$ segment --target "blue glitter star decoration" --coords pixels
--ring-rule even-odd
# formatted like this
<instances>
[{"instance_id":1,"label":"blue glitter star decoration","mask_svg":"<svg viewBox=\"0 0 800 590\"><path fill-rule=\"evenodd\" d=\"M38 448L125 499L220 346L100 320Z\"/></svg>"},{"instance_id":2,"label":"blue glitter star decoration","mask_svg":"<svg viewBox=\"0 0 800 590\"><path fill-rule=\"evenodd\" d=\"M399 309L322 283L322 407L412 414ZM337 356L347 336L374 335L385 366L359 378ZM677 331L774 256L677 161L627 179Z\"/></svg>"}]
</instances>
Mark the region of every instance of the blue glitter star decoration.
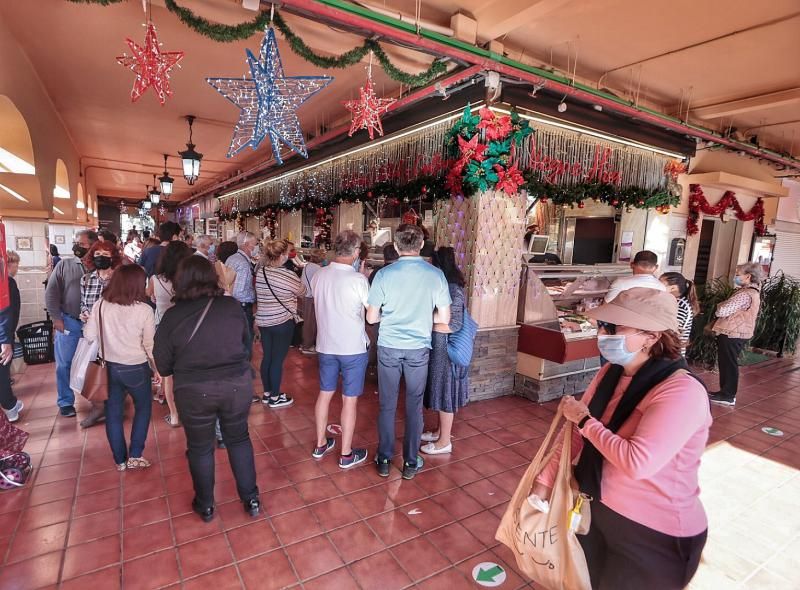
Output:
<instances>
[{"instance_id":1,"label":"blue glitter star decoration","mask_svg":"<svg viewBox=\"0 0 800 590\"><path fill-rule=\"evenodd\" d=\"M227 156L232 157L250 145L255 151L266 136L269 136L274 158L279 165L283 163L280 152L281 142L303 157L308 157L302 130L296 112L300 105L333 81L333 76L284 76L282 65L274 30L270 27L266 32L257 60L250 50L245 50L252 78L207 78L207 82L241 110L239 121L236 125Z\"/></svg>"}]
</instances>

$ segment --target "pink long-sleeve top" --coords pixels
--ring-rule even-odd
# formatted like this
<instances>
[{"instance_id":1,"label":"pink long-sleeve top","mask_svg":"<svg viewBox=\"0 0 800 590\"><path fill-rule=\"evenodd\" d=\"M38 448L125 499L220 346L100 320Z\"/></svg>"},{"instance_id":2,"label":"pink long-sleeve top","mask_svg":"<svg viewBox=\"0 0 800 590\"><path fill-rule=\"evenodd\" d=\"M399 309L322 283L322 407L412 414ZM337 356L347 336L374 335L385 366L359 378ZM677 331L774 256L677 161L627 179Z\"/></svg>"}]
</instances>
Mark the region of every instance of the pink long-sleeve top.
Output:
<instances>
[{"instance_id":1,"label":"pink long-sleeve top","mask_svg":"<svg viewBox=\"0 0 800 590\"><path fill-rule=\"evenodd\" d=\"M694 536L707 529L707 518L699 496L698 471L712 421L707 395L703 387L693 378L685 373L670 377L652 389L639 404L625 423L615 433L605 428L633 377L622 376L601 419L589 418L581 430L574 429L572 447L573 463L582 451L584 437L593 443L604 458L602 481L602 503L622 516L655 530L676 537ZM560 455L560 448L536 480L552 488ZM606 372L607 366L594 378L582 400L588 404Z\"/></svg>"}]
</instances>

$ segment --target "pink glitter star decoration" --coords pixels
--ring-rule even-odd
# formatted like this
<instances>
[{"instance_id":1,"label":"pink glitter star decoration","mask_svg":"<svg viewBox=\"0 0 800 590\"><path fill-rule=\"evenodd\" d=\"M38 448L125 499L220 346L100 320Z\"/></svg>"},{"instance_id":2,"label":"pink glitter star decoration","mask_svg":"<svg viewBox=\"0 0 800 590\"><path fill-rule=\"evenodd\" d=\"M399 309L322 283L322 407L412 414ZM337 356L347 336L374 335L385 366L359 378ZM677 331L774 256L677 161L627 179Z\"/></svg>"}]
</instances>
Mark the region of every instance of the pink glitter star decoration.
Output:
<instances>
[{"instance_id":1,"label":"pink glitter star decoration","mask_svg":"<svg viewBox=\"0 0 800 590\"><path fill-rule=\"evenodd\" d=\"M160 44L157 37L155 25L152 21L147 21L144 47L139 45L128 37L126 41L133 55L124 54L116 58L117 62L133 71L137 75L131 92L131 101L135 102L139 99L148 87L152 87L163 107L167 97L172 95L169 82L169 72L185 56L183 51L165 52L160 51Z\"/></svg>"},{"instance_id":2,"label":"pink glitter star decoration","mask_svg":"<svg viewBox=\"0 0 800 590\"><path fill-rule=\"evenodd\" d=\"M367 81L364 87L360 88L360 96L359 100L351 100L342 102L346 109L352 112L352 123L348 135L351 136L359 129L367 129L371 140L374 139L374 133L376 130L381 137L384 134L381 121L381 114L387 112L389 108L397 100L392 98L377 98L374 92L372 83L371 72L368 72Z\"/></svg>"}]
</instances>

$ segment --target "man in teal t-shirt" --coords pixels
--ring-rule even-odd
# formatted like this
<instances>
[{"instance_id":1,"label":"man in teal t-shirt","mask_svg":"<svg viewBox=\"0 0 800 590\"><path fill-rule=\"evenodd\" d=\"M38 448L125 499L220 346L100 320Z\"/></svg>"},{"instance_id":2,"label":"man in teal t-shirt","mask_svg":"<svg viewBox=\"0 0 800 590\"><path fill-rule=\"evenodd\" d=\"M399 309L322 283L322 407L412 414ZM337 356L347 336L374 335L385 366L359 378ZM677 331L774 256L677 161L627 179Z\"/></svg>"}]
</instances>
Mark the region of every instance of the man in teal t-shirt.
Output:
<instances>
[{"instance_id":1,"label":"man in teal t-shirt","mask_svg":"<svg viewBox=\"0 0 800 590\"><path fill-rule=\"evenodd\" d=\"M371 323L381 322L378 343L379 423L379 444L376 462L379 475L388 478L395 437L395 418L401 377L405 377L406 393L406 420L403 447L403 479L412 479L423 465L418 453L423 426L423 397L426 385L433 323L449 323L451 301L447 282L443 273L419 257L424 239L423 231L415 225L402 224L395 233L395 246L400 256L399 260L376 273L368 298L367 320Z\"/></svg>"}]
</instances>

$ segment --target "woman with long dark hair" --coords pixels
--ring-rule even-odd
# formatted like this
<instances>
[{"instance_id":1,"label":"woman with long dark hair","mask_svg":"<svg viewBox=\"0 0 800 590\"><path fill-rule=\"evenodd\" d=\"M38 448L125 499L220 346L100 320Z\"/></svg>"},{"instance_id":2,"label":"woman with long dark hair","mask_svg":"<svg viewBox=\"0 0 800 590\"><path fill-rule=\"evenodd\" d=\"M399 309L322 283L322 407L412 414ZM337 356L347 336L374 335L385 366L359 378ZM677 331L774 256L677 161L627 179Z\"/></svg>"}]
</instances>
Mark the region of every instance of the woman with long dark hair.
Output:
<instances>
[{"instance_id":1,"label":"woman with long dark hair","mask_svg":"<svg viewBox=\"0 0 800 590\"><path fill-rule=\"evenodd\" d=\"M183 241L175 240L168 244L156 263L156 274L150 277L147 288L147 294L156 307L155 322L157 328L165 312L173 306L174 289L173 285L179 264L183 259L192 255L191 248ZM165 423L174 428L180 425L173 395L173 384L171 376L162 381L162 390L163 400L159 398L160 403L166 402L170 413L164 417Z\"/></svg>"},{"instance_id":2,"label":"woman with long dark hair","mask_svg":"<svg viewBox=\"0 0 800 590\"><path fill-rule=\"evenodd\" d=\"M659 279L666 287L668 292L675 296L678 302L678 333L681 338L681 354L685 357L691 334L693 323L693 318L700 313L700 307L695 287L693 282L685 278L681 273L675 272L668 272L661 275Z\"/></svg>"},{"instance_id":3,"label":"woman with long dark hair","mask_svg":"<svg viewBox=\"0 0 800 590\"><path fill-rule=\"evenodd\" d=\"M189 256L180 262L174 285L175 305L165 313L155 337L154 355L158 369L164 375L173 376L175 403L187 440L187 455L195 493L192 508L206 523L214 518L215 422L219 420L240 499L246 512L253 516L259 513L260 507L254 462L254 454L247 423L253 392L248 343L250 333L238 302L233 297L225 297L218 285L218 276L210 262L201 256Z\"/></svg>"},{"instance_id":4,"label":"woman with long dark hair","mask_svg":"<svg viewBox=\"0 0 800 590\"><path fill-rule=\"evenodd\" d=\"M434 431L423 432L421 440L426 443L420 448L421 452L428 454L444 454L452 452L451 432L455 413L469 402L469 367L463 367L453 364L449 357L447 349L448 334L456 332L461 329L465 310L465 278L456 263L454 248L450 247L441 247L434 252L432 261L443 273L447 281L452 302L449 324L434 324L433 329L427 386L424 399L425 408L439 412L439 427Z\"/></svg>"},{"instance_id":5,"label":"woman with long dark hair","mask_svg":"<svg viewBox=\"0 0 800 590\"><path fill-rule=\"evenodd\" d=\"M107 436L118 470L149 467L150 463L143 455L151 414L151 402L150 398L153 356L153 338L155 329L152 310L146 302L145 283L146 277L143 269L136 265L126 265L117 269L97 302L93 306L84 330L84 337L98 343L102 337L102 353L108 369L108 399L105 403ZM126 442L123 424L126 391L132 396L134 404L134 415L129 448ZM156 381L161 379L156 372Z\"/></svg>"}]
</instances>

